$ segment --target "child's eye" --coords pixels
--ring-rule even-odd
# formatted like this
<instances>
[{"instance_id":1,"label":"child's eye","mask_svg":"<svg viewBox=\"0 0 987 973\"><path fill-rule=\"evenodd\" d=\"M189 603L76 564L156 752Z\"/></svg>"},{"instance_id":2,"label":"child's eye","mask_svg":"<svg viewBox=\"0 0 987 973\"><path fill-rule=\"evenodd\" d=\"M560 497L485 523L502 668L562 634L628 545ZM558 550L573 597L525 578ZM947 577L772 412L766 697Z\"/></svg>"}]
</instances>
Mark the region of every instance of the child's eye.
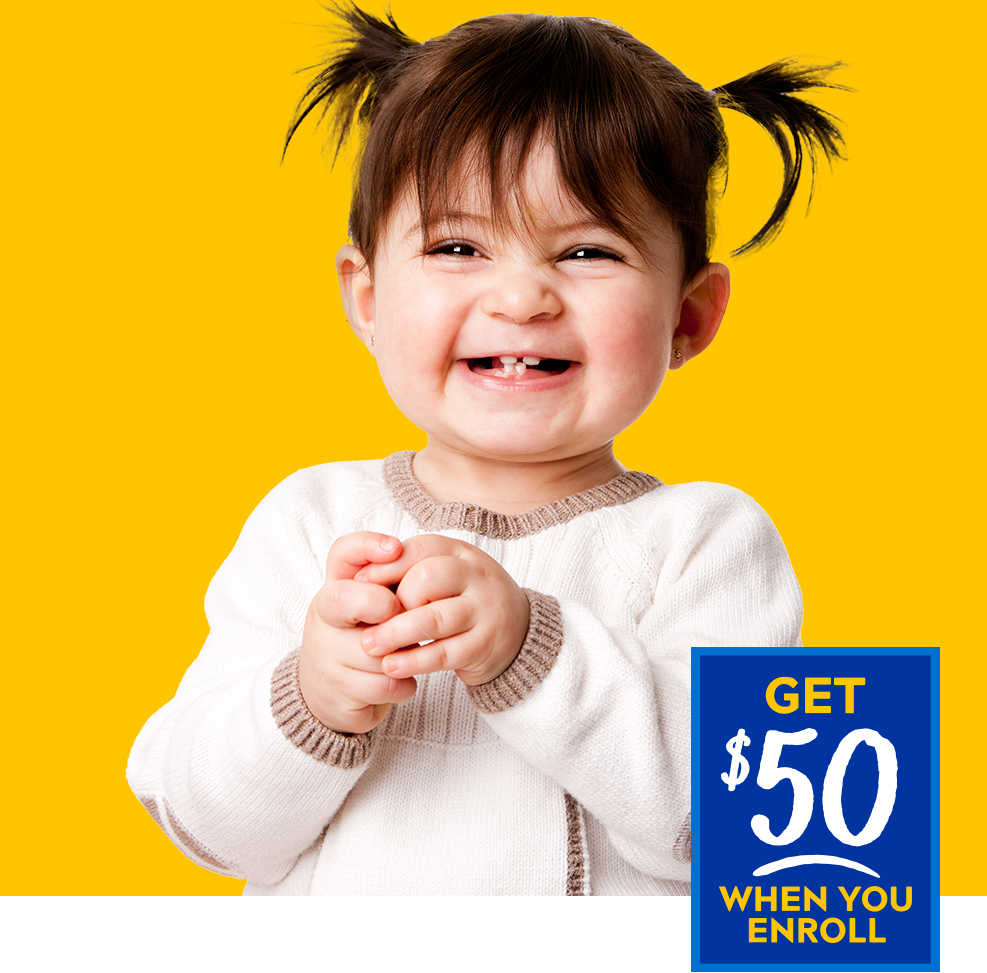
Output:
<instances>
[{"instance_id":1,"label":"child's eye","mask_svg":"<svg viewBox=\"0 0 987 973\"><path fill-rule=\"evenodd\" d=\"M459 257L470 257L477 256L479 252L474 246L462 241L446 241L431 248L427 251L428 255L447 255Z\"/></svg>"},{"instance_id":2,"label":"child's eye","mask_svg":"<svg viewBox=\"0 0 987 973\"><path fill-rule=\"evenodd\" d=\"M604 259L619 262L623 262L623 257L614 251L600 247L583 246L575 248L568 253L563 259L580 261L587 260L599 260Z\"/></svg>"}]
</instances>

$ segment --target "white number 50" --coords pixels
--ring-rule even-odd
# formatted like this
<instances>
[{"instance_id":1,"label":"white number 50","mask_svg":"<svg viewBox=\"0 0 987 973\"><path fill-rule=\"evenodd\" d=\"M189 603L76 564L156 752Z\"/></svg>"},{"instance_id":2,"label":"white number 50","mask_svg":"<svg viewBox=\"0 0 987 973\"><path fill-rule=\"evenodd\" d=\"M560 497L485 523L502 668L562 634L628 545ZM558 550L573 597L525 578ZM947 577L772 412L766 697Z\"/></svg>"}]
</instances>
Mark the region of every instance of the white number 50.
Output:
<instances>
[{"instance_id":1,"label":"white number 50","mask_svg":"<svg viewBox=\"0 0 987 973\"><path fill-rule=\"evenodd\" d=\"M872 729L862 728L850 732L841 741L832 757L824 779L822 802L825 821L828 829L839 841L847 845L858 846L873 842L883 831L894 808L897 786L897 762L895 749L891 742ZM817 738L817 732L812 727L800 731L789 733L772 730L766 732L757 780L758 786L769 790L782 780L790 779L793 789L793 807L788 825L777 837L771 832L769 819L763 814L755 815L751 821L752 830L761 841L773 845L788 845L802 836L812 816L814 801L812 784L806 775L792 768L778 766L784 745L803 745ZM843 780L850 760L857 746L863 742L875 749L878 763L878 785L874 803L867 822L858 834L852 834L846 826L842 805Z\"/></svg>"}]
</instances>

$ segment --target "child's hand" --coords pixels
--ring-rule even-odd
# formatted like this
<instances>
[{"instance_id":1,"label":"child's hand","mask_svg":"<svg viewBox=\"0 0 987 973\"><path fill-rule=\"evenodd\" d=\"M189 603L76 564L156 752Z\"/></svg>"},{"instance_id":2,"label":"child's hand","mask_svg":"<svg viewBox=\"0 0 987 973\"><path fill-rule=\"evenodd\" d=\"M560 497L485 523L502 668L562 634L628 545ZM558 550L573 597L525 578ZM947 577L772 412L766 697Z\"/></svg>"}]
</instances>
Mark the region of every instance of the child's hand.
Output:
<instances>
[{"instance_id":1,"label":"child's hand","mask_svg":"<svg viewBox=\"0 0 987 973\"><path fill-rule=\"evenodd\" d=\"M467 685L478 685L496 678L514 661L527 633L530 609L527 596L496 561L469 543L436 535L422 535L407 540L400 558L367 565L355 573L355 578L385 586L397 585L397 596L404 613L391 612L386 619L361 631L362 646L369 659L381 662L383 672L399 680L434 671L451 670ZM414 643L433 640L430 644L416 647Z\"/></svg>"},{"instance_id":2,"label":"child's hand","mask_svg":"<svg viewBox=\"0 0 987 973\"><path fill-rule=\"evenodd\" d=\"M325 726L343 733L367 732L383 719L392 704L408 700L416 690L416 680L383 674L380 660L369 656L360 645L364 625L384 622L403 610L398 598L386 587L364 580L354 581L355 574L371 565L391 562L403 552L401 542L396 538L369 532L356 532L339 538L332 546L327 559L326 582L312 601L306 618L299 669L300 688L308 709Z\"/></svg>"}]
</instances>

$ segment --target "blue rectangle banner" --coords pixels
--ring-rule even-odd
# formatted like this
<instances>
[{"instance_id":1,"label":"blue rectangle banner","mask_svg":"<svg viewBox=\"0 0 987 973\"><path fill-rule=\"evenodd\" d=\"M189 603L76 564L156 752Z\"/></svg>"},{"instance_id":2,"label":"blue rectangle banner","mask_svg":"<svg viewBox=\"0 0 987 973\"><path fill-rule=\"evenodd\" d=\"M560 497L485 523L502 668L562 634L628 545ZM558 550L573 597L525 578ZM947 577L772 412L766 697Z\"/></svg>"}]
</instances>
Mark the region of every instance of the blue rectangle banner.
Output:
<instances>
[{"instance_id":1,"label":"blue rectangle banner","mask_svg":"<svg viewBox=\"0 0 987 973\"><path fill-rule=\"evenodd\" d=\"M934 648L693 648L692 737L692 967L694 971L939 970L939 654Z\"/></svg>"}]
</instances>

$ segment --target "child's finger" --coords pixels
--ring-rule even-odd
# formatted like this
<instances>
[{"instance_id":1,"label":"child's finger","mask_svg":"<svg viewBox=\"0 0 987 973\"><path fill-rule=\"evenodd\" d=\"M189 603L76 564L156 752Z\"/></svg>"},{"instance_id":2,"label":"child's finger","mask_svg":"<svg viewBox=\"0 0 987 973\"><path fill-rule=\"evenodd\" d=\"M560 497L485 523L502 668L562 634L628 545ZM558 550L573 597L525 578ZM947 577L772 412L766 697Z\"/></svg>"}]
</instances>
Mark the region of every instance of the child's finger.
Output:
<instances>
[{"instance_id":1,"label":"child's finger","mask_svg":"<svg viewBox=\"0 0 987 973\"><path fill-rule=\"evenodd\" d=\"M397 596L387 588L372 584L343 579L327 583L312 602L322 621L336 629L353 628L363 624L377 624L385 621L402 611L402 605Z\"/></svg>"},{"instance_id":2,"label":"child's finger","mask_svg":"<svg viewBox=\"0 0 987 973\"><path fill-rule=\"evenodd\" d=\"M380 660L384 674L398 680L402 680L427 673L457 669L470 652L475 653L475 640L471 632L465 632L450 638L438 640L425 645L394 652Z\"/></svg>"},{"instance_id":3,"label":"child's finger","mask_svg":"<svg viewBox=\"0 0 987 973\"><path fill-rule=\"evenodd\" d=\"M474 607L470 599L454 597L439 600L397 615L382 624L364 629L361 636L362 647L370 656L379 657L420 642L446 639L465 631L473 626L475 619Z\"/></svg>"},{"instance_id":4,"label":"child's finger","mask_svg":"<svg viewBox=\"0 0 987 973\"><path fill-rule=\"evenodd\" d=\"M386 674L365 672L353 669L346 679L345 693L352 698L354 710L362 705L376 705L399 703L411 698L416 691L417 683L413 678L399 678Z\"/></svg>"},{"instance_id":5,"label":"child's finger","mask_svg":"<svg viewBox=\"0 0 987 973\"><path fill-rule=\"evenodd\" d=\"M463 593L470 579L470 566L461 558L447 555L429 557L415 563L405 573L397 588L396 595L402 607L406 610L417 608L428 603L457 596Z\"/></svg>"},{"instance_id":6,"label":"child's finger","mask_svg":"<svg viewBox=\"0 0 987 973\"><path fill-rule=\"evenodd\" d=\"M332 634L327 638L315 637L310 643L308 652L303 650L299 665L303 680L307 685L321 684L330 685L348 676L350 670L355 669L375 674L382 673L379 660L368 655L361 646L361 630L352 628L339 630L325 629Z\"/></svg>"},{"instance_id":7,"label":"child's finger","mask_svg":"<svg viewBox=\"0 0 987 973\"><path fill-rule=\"evenodd\" d=\"M456 556L463 553L464 544L457 540L439 535L417 535L402 542L401 556L386 563L368 563L357 571L359 579L385 586L389 586L399 583L412 566L425 559L444 556Z\"/></svg>"},{"instance_id":8,"label":"child's finger","mask_svg":"<svg viewBox=\"0 0 987 973\"><path fill-rule=\"evenodd\" d=\"M332 694L328 702L329 708L325 710L326 724L343 733L363 733L373 728L385 717L391 705L405 701L413 696L417 688L417 682L412 678L397 679L379 674L356 673L352 680L347 680L340 690ZM306 697L307 706L313 711L312 702Z\"/></svg>"},{"instance_id":9,"label":"child's finger","mask_svg":"<svg viewBox=\"0 0 987 973\"><path fill-rule=\"evenodd\" d=\"M381 562L389 562L400 556L403 548L400 540L392 536L374 532L364 531L347 534L337 539L330 548L326 565L326 581L352 579L360 569L370 563Z\"/></svg>"}]
</instances>

